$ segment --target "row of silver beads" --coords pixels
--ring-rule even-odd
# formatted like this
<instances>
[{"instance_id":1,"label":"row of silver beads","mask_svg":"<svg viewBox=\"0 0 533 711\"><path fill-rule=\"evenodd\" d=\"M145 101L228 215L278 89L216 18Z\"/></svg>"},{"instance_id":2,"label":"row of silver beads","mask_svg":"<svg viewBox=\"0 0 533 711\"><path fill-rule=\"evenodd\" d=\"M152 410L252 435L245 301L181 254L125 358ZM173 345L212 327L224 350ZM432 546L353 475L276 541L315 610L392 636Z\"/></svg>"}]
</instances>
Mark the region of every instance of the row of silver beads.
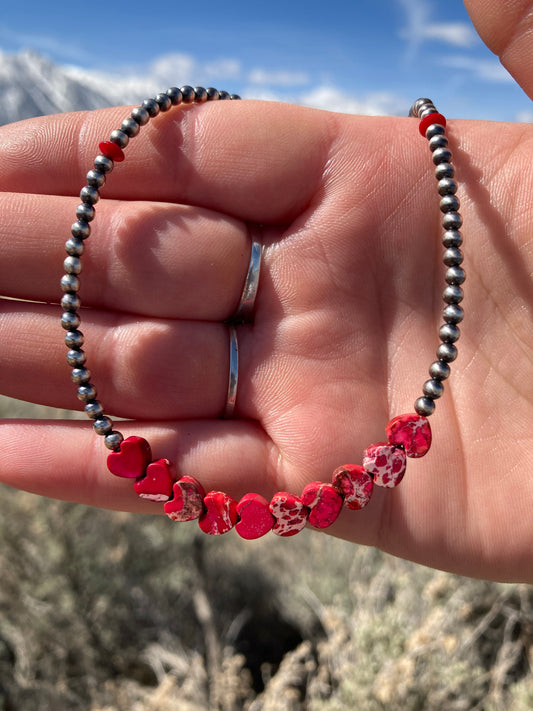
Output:
<instances>
[{"instance_id":1,"label":"row of silver beads","mask_svg":"<svg viewBox=\"0 0 533 711\"><path fill-rule=\"evenodd\" d=\"M456 343L460 336L459 324L463 319L463 310L460 304L463 299L462 285L465 280L465 272L461 265L463 261L463 255L460 248L463 240L460 231L462 219L458 211L461 204L456 196L457 185L454 179L455 172L444 126L436 123L428 126L426 134L435 167L435 174L440 201L440 210L443 214L442 225L444 231L442 239L444 248L443 261L446 268L445 280L447 285L443 293L443 300L445 304L443 311L443 323L439 330L440 343L436 353L438 360L432 363L429 369L430 379L425 382L423 388L423 396L416 400L415 409L418 414L425 416L433 415L436 400L444 393L443 381L450 376L450 365L457 357ZM422 119L438 111L428 98L421 98L414 103L410 111L410 115Z\"/></svg>"},{"instance_id":2,"label":"row of silver beads","mask_svg":"<svg viewBox=\"0 0 533 711\"><path fill-rule=\"evenodd\" d=\"M64 275L61 280L63 295L61 302L63 311L61 323L66 332L65 343L68 348L67 361L72 368L71 377L77 388L78 399L84 403L85 414L92 420L95 432L105 438L105 444L108 449L118 451L124 435L113 429L112 420L106 415L102 404L97 398L97 391L91 380L91 374L86 365L86 355L83 349L84 337L80 328L81 320L80 315L81 301L79 295L80 283L79 276L82 270L81 258L84 251L84 243L91 233L91 223L95 217L95 206L100 198L100 189L104 187L107 175L114 169L114 161L108 156L101 154L94 159L94 167L86 174L87 184L80 192L81 203L76 210L76 220L71 227L71 236L65 244L67 256L64 262ZM211 88L184 86L180 88L173 87L153 98L148 99L132 110L130 116L122 122L120 129L112 131L109 140L123 150L132 138L138 135L140 129L159 114L179 105L221 100L239 100L240 96Z\"/></svg>"}]
</instances>

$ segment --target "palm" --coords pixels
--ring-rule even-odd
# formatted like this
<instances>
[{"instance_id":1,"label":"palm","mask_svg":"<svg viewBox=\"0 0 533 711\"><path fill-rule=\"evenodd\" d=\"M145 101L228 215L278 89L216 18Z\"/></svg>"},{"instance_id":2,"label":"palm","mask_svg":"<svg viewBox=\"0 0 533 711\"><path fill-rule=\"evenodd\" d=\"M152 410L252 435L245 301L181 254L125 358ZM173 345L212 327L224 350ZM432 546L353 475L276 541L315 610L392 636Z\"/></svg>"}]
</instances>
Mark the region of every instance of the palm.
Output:
<instances>
[{"instance_id":1,"label":"palm","mask_svg":"<svg viewBox=\"0 0 533 711\"><path fill-rule=\"evenodd\" d=\"M412 120L339 118L292 107L243 103L181 111L179 124L164 119L129 149L127 163L109 178L84 262L82 301L94 309L83 317L88 363L108 413L137 420L120 429L148 437L156 454L176 461L182 473L195 475L209 488L220 488L236 496L252 490L269 495L282 488L298 493L309 480L327 481L338 464L359 462L364 446L382 439L390 417L412 411L438 344L442 286L437 199L427 149ZM533 388L528 380L533 348L530 325L532 260L526 239L532 210L520 185L532 139L522 128L509 129L504 139L491 125L452 124L465 227L468 283L461 354L432 424L435 444L425 459L410 462L405 482L395 491L378 491L365 511L345 513L331 531L430 564L482 575L504 559L509 525L517 534L517 549L503 576L518 576L531 539L531 523L521 506L532 497L530 431ZM94 145L123 119L124 111L114 111L49 120L47 132L39 132L42 120L4 129L1 188L18 194L4 194L2 281L6 295L45 302L55 300L63 245L77 203L75 198L94 155ZM11 444L1 474L4 481L41 493L117 508L146 511L126 483L105 472L103 444L96 443L88 423L56 426L16 424L3 426L4 443L24 438L28 453L23 463ZM60 406L76 406L57 323L57 307L7 304L1 320L6 324L0 379L4 393ZM250 249L245 222L263 223L264 261L254 324L239 327L241 369L235 421L220 421L226 394L228 335L222 320L231 314L239 295ZM83 134L81 168L76 165L77 144L48 148L41 137L64 135L64 126ZM29 361L38 362L39 391L25 375ZM73 478L72 459L83 462Z\"/></svg>"}]
</instances>

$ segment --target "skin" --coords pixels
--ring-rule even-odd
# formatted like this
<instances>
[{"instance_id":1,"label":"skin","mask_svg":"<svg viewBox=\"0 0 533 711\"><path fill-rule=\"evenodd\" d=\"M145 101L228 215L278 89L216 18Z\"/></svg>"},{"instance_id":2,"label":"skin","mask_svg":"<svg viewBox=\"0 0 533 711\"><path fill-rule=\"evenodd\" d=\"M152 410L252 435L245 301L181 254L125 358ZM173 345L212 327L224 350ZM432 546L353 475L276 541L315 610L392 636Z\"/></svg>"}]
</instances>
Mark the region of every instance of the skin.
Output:
<instances>
[{"instance_id":1,"label":"skin","mask_svg":"<svg viewBox=\"0 0 533 711\"><path fill-rule=\"evenodd\" d=\"M359 463L364 446L384 439L384 427L393 416L412 411L438 344L443 276L440 220L429 152L413 119L354 117L290 106L248 101L185 107L160 116L134 140L104 187L85 256L82 278L83 321L89 369L108 414L132 419L118 429L148 438L155 456L175 461L180 474L197 476L206 489L222 489L237 498L252 490L268 497L280 489L299 494L308 481L328 481L338 464ZM488 579L532 582L533 418L533 261L531 185L532 128L528 125L452 120L447 124L460 192L467 275L460 353L431 423L435 442L425 458L409 461L406 477L397 490L378 490L363 512L344 511L329 533L437 568ZM0 316L0 390L3 394L59 407L80 409L67 369L57 306L65 240L99 142L129 114L125 107L24 121L0 128L0 281L4 295L42 303L3 301ZM139 501L129 482L112 476L105 467L106 448L87 422L4 420L0 427L0 480L9 485L47 496L108 508L160 514L162 506ZM519 56L533 52L530 38L532 2L467 2L473 23L528 93L533 87ZM237 306L249 258L247 222L263 224L264 258L254 324L239 327L240 373L235 420L221 421L227 390L228 350L226 319Z\"/></svg>"}]
</instances>

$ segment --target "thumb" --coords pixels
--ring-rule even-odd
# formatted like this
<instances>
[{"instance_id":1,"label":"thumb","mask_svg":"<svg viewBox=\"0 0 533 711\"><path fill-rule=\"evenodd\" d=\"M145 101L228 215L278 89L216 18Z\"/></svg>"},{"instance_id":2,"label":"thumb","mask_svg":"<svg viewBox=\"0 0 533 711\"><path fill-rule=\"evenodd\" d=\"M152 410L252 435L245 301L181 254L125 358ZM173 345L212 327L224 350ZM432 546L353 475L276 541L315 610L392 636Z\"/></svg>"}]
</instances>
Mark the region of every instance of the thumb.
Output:
<instances>
[{"instance_id":1,"label":"thumb","mask_svg":"<svg viewBox=\"0 0 533 711\"><path fill-rule=\"evenodd\" d=\"M464 0L465 6L478 33L489 49L499 56L502 63L531 99L533 96L533 0Z\"/></svg>"}]
</instances>

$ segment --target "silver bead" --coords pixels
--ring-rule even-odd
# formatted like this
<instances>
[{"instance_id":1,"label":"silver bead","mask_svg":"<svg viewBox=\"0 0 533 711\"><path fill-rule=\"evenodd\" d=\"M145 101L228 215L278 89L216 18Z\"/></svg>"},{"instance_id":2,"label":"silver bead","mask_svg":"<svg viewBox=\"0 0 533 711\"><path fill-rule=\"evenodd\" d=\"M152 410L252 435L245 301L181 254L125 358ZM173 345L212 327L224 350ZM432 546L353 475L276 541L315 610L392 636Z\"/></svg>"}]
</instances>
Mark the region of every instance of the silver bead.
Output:
<instances>
[{"instance_id":1,"label":"silver bead","mask_svg":"<svg viewBox=\"0 0 533 711\"><path fill-rule=\"evenodd\" d=\"M448 163L451 159L451 153L449 149L443 147L441 148L437 148L433 151L432 158L434 164L436 165L440 163Z\"/></svg>"},{"instance_id":2,"label":"silver bead","mask_svg":"<svg viewBox=\"0 0 533 711\"><path fill-rule=\"evenodd\" d=\"M67 363L73 367L78 368L84 365L86 361L86 355L84 351L80 349L70 349L67 354Z\"/></svg>"},{"instance_id":3,"label":"silver bead","mask_svg":"<svg viewBox=\"0 0 533 711\"><path fill-rule=\"evenodd\" d=\"M84 337L82 332L77 330L70 330L65 335L65 342L66 346L73 349L75 348L77 349L81 348L84 342Z\"/></svg>"},{"instance_id":4,"label":"silver bead","mask_svg":"<svg viewBox=\"0 0 533 711\"><path fill-rule=\"evenodd\" d=\"M241 100L241 96L237 94L231 94L230 97L231 100Z\"/></svg>"},{"instance_id":5,"label":"silver bead","mask_svg":"<svg viewBox=\"0 0 533 711\"><path fill-rule=\"evenodd\" d=\"M439 332L439 337L443 342L448 343L455 343L459 339L460 335L460 331L457 325L449 323L445 323L440 327Z\"/></svg>"},{"instance_id":6,"label":"silver bead","mask_svg":"<svg viewBox=\"0 0 533 711\"><path fill-rule=\"evenodd\" d=\"M68 256L63 263L64 269L67 274L72 274L77 275L81 273L82 269L82 265L81 261L78 257L74 256Z\"/></svg>"},{"instance_id":7,"label":"silver bead","mask_svg":"<svg viewBox=\"0 0 533 711\"><path fill-rule=\"evenodd\" d=\"M142 106L147 112L150 117L153 118L157 116L160 112L159 104L153 99L147 99L143 101Z\"/></svg>"},{"instance_id":8,"label":"silver bead","mask_svg":"<svg viewBox=\"0 0 533 711\"><path fill-rule=\"evenodd\" d=\"M182 95L180 89L176 87L170 87L166 92L170 99L173 106L176 106L182 103Z\"/></svg>"},{"instance_id":9,"label":"silver bead","mask_svg":"<svg viewBox=\"0 0 533 711\"><path fill-rule=\"evenodd\" d=\"M101 171L94 169L90 169L86 175L87 185L97 188L101 188L105 185L106 179L105 174Z\"/></svg>"},{"instance_id":10,"label":"silver bead","mask_svg":"<svg viewBox=\"0 0 533 711\"><path fill-rule=\"evenodd\" d=\"M455 212L459 209L460 205L458 198L454 195L449 194L442 197L440 201L440 210L445 213Z\"/></svg>"},{"instance_id":11,"label":"silver bead","mask_svg":"<svg viewBox=\"0 0 533 711\"><path fill-rule=\"evenodd\" d=\"M78 314L74 312L67 311L62 314L61 320L61 324L64 329L68 331L76 330L80 326L81 320Z\"/></svg>"},{"instance_id":12,"label":"silver bead","mask_svg":"<svg viewBox=\"0 0 533 711\"><path fill-rule=\"evenodd\" d=\"M61 287L64 292L78 292L80 285L79 279L75 275L71 274L65 274L61 280Z\"/></svg>"},{"instance_id":13,"label":"silver bead","mask_svg":"<svg viewBox=\"0 0 533 711\"><path fill-rule=\"evenodd\" d=\"M83 220L78 220L72 224L71 228L71 232L72 236L82 239L87 239L90 235L91 231L91 227L89 223Z\"/></svg>"},{"instance_id":14,"label":"silver bead","mask_svg":"<svg viewBox=\"0 0 533 711\"><path fill-rule=\"evenodd\" d=\"M428 102L422 106L421 107L419 111L419 118L422 119L426 118L429 115L433 113L437 113L435 107L432 102Z\"/></svg>"},{"instance_id":15,"label":"silver bead","mask_svg":"<svg viewBox=\"0 0 533 711\"><path fill-rule=\"evenodd\" d=\"M131 138L137 136L140 130L140 126L133 118L129 117L124 119L121 125L121 130L127 135Z\"/></svg>"},{"instance_id":16,"label":"silver bead","mask_svg":"<svg viewBox=\"0 0 533 711\"><path fill-rule=\"evenodd\" d=\"M445 248L457 248L462 245L463 239L461 233L457 230L447 230L443 235L442 241Z\"/></svg>"},{"instance_id":17,"label":"silver bead","mask_svg":"<svg viewBox=\"0 0 533 711\"><path fill-rule=\"evenodd\" d=\"M455 181L450 178L447 177L440 179L437 186L439 194L443 196L448 195L452 195L456 193L457 189L457 185Z\"/></svg>"},{"instance_id":18,"label":"silver bead","mask_svg":"<svg viewBox=\"0 0 533 711\"><path fill-rule=\"evenodd\" d=\"M416 100L411 107L409 114L412 117L419 117L419 112L425 104L432 104L432 101L428 98L421 97Z\"/></svg>"},{"instance_id":19,"label":"silver bead","mask_svg":"<svg viewBox=\"0 0 533 711\"><path fill-rule=\"evenodd\" d=\"M444 289L443 296L443 300L448 304L457 304L461 302L464 297L463 291L460 286L454 285L449 285Z\"/></svg>"},{"instance_id":20,"label":"silver bead","mask_svg":"<svg viewBox=\"0 0 533 711\"><path fill-rule=\"evenodd\" d=\"M90 402L85 405L84 410L87 415L90 419L97 419L101 418L104 414L104 409L102 404L98 401L95 400Z\"/></svg>"},{"instance_id":21,"label":"silver bead","mask_svg":"<svg viewBox=\"0 0 533 711\"><path fill-rule=\"evenodd\" d=\"M100 171L106 174L110 173L114 167L114 161L107 156L101 154L95 157L94 164L95 169Z\"/></svg>"},{"instance_id":22,"label":"silver bead","mask_svg":"<svg viewBox=\"0 0 533 711\"><path fill-rule=\"evenodd\" d=\"M464 270L459 266L450 266L446 272L445 279L446 282L451 285L458 285L463 284L466 278L466 274Z\"/></svg>"},{"instance_id":23,"label":"silver bead","mask_svg":"<svg viewBox=\"0 0 533 711\"><path fill-rule=\"evenodd\" d=\"M462 226L462 218L458 212L449 212L444 215L442 221L442 225L445 230L459 230Z\"/></svg>"},{"instance_id":24,"label":"silver bead","mask_svg":"<svg viewBox=\"0 0 533 711\"><path fill-rule=\"evenodd\" d=\"M428 141L434 137L441 135L445 135L445 127L439 124L431 124L426 130L426 137ZM447 141L446 143L445 145L447 145Z\"/></svg>"},{"instance_id":25,"label":"silver bead","mask_svg":"<svg viewBox=\"0 0 533 711\"><path fill-rule=\"evenodd\" d=\"M426 397L422 397L417 399L414 406L416 412L420 415L426 417L430 416L434 413L435 409L435 405L434 401L430 398Z\"/></svg>"},{"instance_id":26,"label":"silver bead","mask_svg":"<svg viewBox=\"0 0 533 711\"><path fill-rule=\"evenodd\" d=\"M72 381L77 384L82 384L86 383L90 380L90 376L91 376L90 372L86 367L82 367L72 369L71 377Z\"/></svg>"},{"instance_id":27,"label":"silver bead","mask_svg":"<svg viewBox=\"0 0 533 711\"><path fill-rule=\"evenodd\" d=\"M81 305L81 301L77 294L71 293L65 293L61 300L61 306L65 312L74 312L78 311Z\"/></svg>"},{"instance_id":28,"label":"silver bead","mask_svg":"<svg viewBox=\"0 0 533 711\"><path fill-rule=\"evenodd\" d=\"M463 321L464 315L463 309L459 306L455 304L448 304L443 310L443 318L446 323L457 324Z\"/></svg>"},{"instance_id":29,"label":"silver bead","mask_svg":"<svg viewBox=\"0 0 533 711\"><path fill-rule=\"evenodd\" d=\"M208 87L206 90L207 98L208 101L214 101L218 100L219 96L219 93L217 89L212 87Z\"/></svg>"},{"instance_id":30,"label":"silver bead","mask_svg":"<svg viewBox=\"0 0 533 711\"><path fill-rule=\"evenodd\" d=\"M197 86L199 87L194 87L195 101L197 103L203 103L208 100L207 99L207 93L205 88L203 87Z\"/></svg>"},{"instance_id":31,"label":"silver bead","mask_svg":"<svg viewBox=\"0 0 533 711\"><path fill-rule=\"evenodd\" d=\"M438 348L436 352L438 359L446 363L453 362L456 358L458 353L457 348L452 344L447 342L443 342Z\"/></svg>"},{"instance_id":32,"label":"silver bead","mask_svg":"<svg viewBox=\"0 0 533 711\"><path fill-rule=\"evenodd\" d=\"M230 98L230 96L228 92L224 91L219 91L219 100L229 100Z\"/></svg>"},{"instance_id":33,"label":"silver bead","mask_svg":"<svg viewBox=\"0 0 533 711\"><path fill-rule=\"evenodd\" d=\"M93 427L96 433L103 436L109 434L112 430L113 424L110 418L105 416L95 420L93 424Z\"/></svg>"},{"instance_id":34,"label":"silver bead","mask_svg":"<svg viewBox=\"0 0 533 711\"><path fill-rule=\"evenodd\" d=\"M436 149L443 148L447 148L448 144L448 140L446 136L442 133L443 134L438 134L433 136L428 142L429 148L433 153Z\"/></svg>"},{"instance_id":35,"label":"silver bead","mask_svg":"<svg viewBox=\"0 0 533 711\"><path fill-rule=\"evenodd\" d=\"M435 176L438 181L445 178L453 178L455 173L454 168L452 164L448 162L444 162L438 164L435 169Z\"/></svg>"},{"instance_id":36,"label":"silver bead","mask_svg":"<svg viewBox=\"0 0 533 711\"><path fill-rule=\"evenodd\" d=\"M76 216L78 220L83 220L87 222L91 222L95 216L95 211L93 206L89 204L85 203L81 203L77 208L76 212Z\"/></svg>"},{"instance_id":37,"label":"silver bead","mask_svg":"<svg viewBox=\"0 0 533 711\"><path fill-rule=\"evenodd\" d=\"M68 254L75 257L78 257L82 255L84 251L84 242L79 238L75 237L71 237L66 241L65 245L65 249Z\"/></svg>"},{"instance_id":38,"label":"silver bead","mask_svg":"<svg viewBox=\"0 0 533 711\"><path fill-rule=\"evenodd\" d=\"M172 104L171 100L167 93L160 93L154 98L159 107L161 112L166 112L171 108Z\"/></svg>"},{"instance_id":39,"label":"silver bead","mask_svg":"<svg viewBox=\"0 0 533 711\"><path fill-rule=\"evenodd\" d=\"M437 399L441 397L444 391L444 387L441 381L436 379L432 379L425 382L423 388L423 392L428 398L433 399Z\"/></svg>"},{"instance_id":40,"label":"silver bead","mask_svg":"<svg viewBox=\"0 0 533 711\"><path fill-rule=\"evenodd\" d=\"M119 451L121 443L124 439L123 435L117 431L112 431L106 435L104 440L105 446L109 449L113 451Z\"/></svg>"},{"instance_id":41,"label":"silver bead","mask_svg":"<svg viewBox=\"0 0 533 711\"><path fill-rule=\"evenodd\" d=\"M458 266L462 263L463 259L463 255L460 249L455 247L451 247L446 249L443 255L443 263L447 266Z\"/></svg>"},{"instance_id":42,"label":"silver bead","mask_svg":"<svg viewBox=\"0 0 533 711\"><path fill-rule=\"evenodd\" d=\"M110 137L110 141L120 147L121 149L126 148L129 142L129 136L123 131L119 129L116 129L111 132Z\"/></svg>"},{"instance_id":43,"label":"silver bead","mask_svg":"<svg viewBox=\"0 0 533 711\"><path fill-rule=\"evenodd\" d=\"M431 375L432 379L441 381L446 379L449 377L451 370L449 365L443 361L439 360L432 363L429 369L429 374Z\"/></svg>"},{"instance_id":44,"label":"silver bead","mask_svg":"<svg viewBox=\"0 0 533 711\"><path fill-rule=\"evenodd\" d=\"M134 108L131 112L131 117L139 126L143 126L148 123L150 119L150 115L146 109L141 106Z\"/></svg>"},{"instance_id":45,"label":"silver bead","mask_svg":"<svg viewBox=\"0 0 533 711\"><path fill-rule=\"evenodd\" d=\"M193 103L195 99L195 95L194 88L188 85L184 85L180 89L182 96L182 102L188 104Z\"/></svg>"},{"instance_id":46,"label":"silver bead","mask_svg":"<svg viewBox=\"0 0 533 711\"><path fill-rule=\"evenodd\" d=\"M80 197L83 202L84 203L92 205L96 204L99 201L100 197L98 190L94 187L90 185L85 185L80 192Z\"/></svg>"},{"instance_id":47,"label":"silver bead","mask_svg":"<svg viewBox=\"0 0 533 711\"><path fill-rule=\"evenodd\" d=\"M96 388L90 383L86 383L77 388L77 396L79 400L83 402L87 402L91 401L95 399L97 394Z\"/></svg>"}]
</instances>

